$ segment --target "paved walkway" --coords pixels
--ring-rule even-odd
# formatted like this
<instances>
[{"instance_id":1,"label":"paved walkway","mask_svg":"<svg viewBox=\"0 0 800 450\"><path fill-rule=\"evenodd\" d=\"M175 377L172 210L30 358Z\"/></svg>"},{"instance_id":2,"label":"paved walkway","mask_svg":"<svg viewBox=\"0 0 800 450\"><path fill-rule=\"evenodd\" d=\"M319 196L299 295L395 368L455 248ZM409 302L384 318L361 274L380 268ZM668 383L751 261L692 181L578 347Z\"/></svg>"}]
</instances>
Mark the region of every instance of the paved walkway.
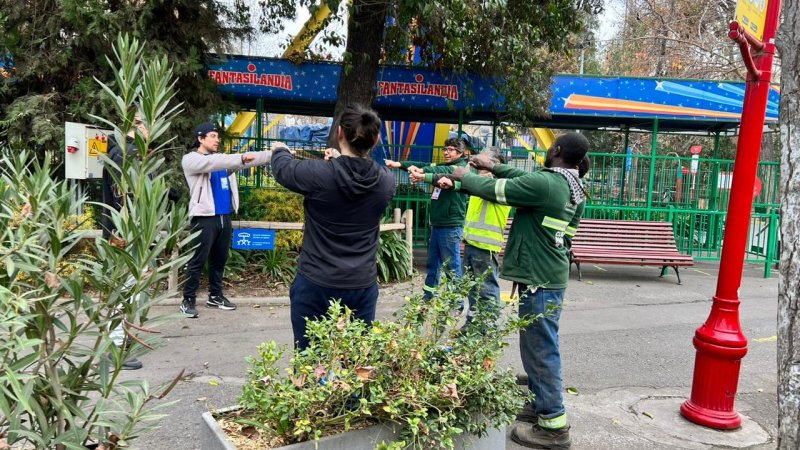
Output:
<instances>
[{"instance_id":1,"label":"paved walkway","mask_svg":"<svg viewBox=\"0 0 800 450\"><path fill-rule=\"evenodd\" d=\"M678 407L690 394L695 351L692 345L693 331L707 319L715 289L718 266L712 263L702 263L682 271L683 285L677 285L674 273L660 280L657 269L619 266L584 266L582 283L573 275L566 297L561 333L565 387L573 387L578 395L565 395L575 449L703 449L726 448L773 449L777 418L776 397L776 325L777 277L762 279L763 266L746 266L741 290L741 325L750 342L749 351L742 364L736 407L744 419L742 430L728 432L716 431L691 424L680 417ZM154 385L166 382L184 368L189 375L166 399L178 401L164 409L168 416L161 421L161 428L134 441L134 449L197 449L201 412L234 404L241 389L247 365L243 358L255 354L257 344L270 339L287 345L291 342L288 299L240 298L237 312L200 309L199 320L179 319L162 326L168 345L144 357L144 370L123 373L125 378L146 378ZM420 283L419 278L413 283L405 283L383 290L378 314L385 318L398 308L404 295ZM502 363L521 369L515 337ZM176 302L155 308L157 315L176 312ZM507 449L521 449L508 439Z\"/></svg>"}]
</instances>

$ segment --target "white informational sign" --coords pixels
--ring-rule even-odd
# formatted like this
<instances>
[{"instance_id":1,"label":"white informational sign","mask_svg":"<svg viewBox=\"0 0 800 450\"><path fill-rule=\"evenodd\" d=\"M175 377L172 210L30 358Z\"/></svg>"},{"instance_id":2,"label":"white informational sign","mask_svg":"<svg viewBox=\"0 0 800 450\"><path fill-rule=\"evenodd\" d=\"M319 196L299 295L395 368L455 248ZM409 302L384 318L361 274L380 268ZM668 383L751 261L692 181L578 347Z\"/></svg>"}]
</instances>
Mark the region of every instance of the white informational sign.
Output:
<instances>
[{"instance_id":1,"label":"white informational sign","mask_svg":"<svg viewBox=\"0 0 800 450\"><path fill-rule=\"evenodd\" d=\"M695 153L692 157L690 169L692 175L696 175L698 171L699 165L699 155Z\"/></svg>"}]
</instances>

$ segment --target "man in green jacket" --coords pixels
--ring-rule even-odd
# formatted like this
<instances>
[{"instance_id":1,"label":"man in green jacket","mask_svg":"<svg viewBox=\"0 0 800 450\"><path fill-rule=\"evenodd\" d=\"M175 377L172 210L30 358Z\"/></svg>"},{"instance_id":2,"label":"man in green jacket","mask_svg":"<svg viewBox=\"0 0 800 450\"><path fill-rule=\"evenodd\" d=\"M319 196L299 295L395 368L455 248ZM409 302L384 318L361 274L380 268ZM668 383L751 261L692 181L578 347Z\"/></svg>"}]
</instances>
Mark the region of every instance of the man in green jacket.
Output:
<instances>
[{"instance_id":1,"label":"man in green jacket","mask_svg":"<svg viewBox=\"0 0 800 450\"><path fill-rule=\"evenodd\" d=\"M524 369L529 377L529 388L534 394L533 403L526 406L517 418L533 425L517 425L512 432L512 440L526 447L550 449L568 449L571 443L564 405L558 330L563 297L569 274L569 259L567 241L576 231L585 206L585 194L578 176L578 166L588 150L589 144L585 137L576 133L566 133L557 138L547 153L544 170L529 172L493 162L485 154L472 158L471 165L479 169L491 171L497 179L481 177L463 168L455 169L451 177L461 183L455 187L464 189L472 195L517 208L508 239L500 277L512 281L519 286L520 297L519 316L535 316L542 313L542 318L520 332L520 351Z\"/></svg>"},{"instance_id":2,"label":"man in green jacket","mask_svg":"<svg viewBox=\"0 0 800 450\"><path fill-rule=\"evenodd\" d=\"M425 298L432 298L440 281L440 271L445 261L449 261L448 270L457 277L461 277L462 269L460 247L467 207L468 196L463 193L450 190L444 190L435 186L431 195L430 214L431 232L427 263L427 274L424 287ZM445 143L444 155L445 163L437 165L433 164L418 167L419 163L408 161L399 162L390 160L384 161L389 168L398 168L408 171L413 181L432 181L426 178L426 174L451 173L458 167L466 168L468 159L464 157L465 145L463 139L457 138L449 138Z\"/></svg>"}]
</instances>

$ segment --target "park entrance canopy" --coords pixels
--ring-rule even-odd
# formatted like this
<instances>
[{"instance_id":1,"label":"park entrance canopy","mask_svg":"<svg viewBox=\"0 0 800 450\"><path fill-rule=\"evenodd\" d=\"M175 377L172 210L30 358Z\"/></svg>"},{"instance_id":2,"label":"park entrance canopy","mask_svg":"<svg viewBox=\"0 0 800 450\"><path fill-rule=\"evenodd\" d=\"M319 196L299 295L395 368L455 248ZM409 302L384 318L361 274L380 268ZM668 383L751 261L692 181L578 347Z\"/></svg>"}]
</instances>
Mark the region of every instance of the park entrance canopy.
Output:
<instances>
[{"instance_id":1,"label":"park entrance canopy","mask_svg":"<svg viewBox=\"0 0 800 450\"><path fill-rule=\"evenodd\" d=\"M601 129L652 130L655 122L659 131L711 133L735 131L740 123L745 87L744 82L626 77L611 77L568 75L556 75L551 86L553 93L548 116L533 120L526 125L562 129ZM403 66L380 66L377 74L375 108L384 119L455 123L478 121L499 122L506 111L505 99L495 89L495 80L472 74ZM244 108L253 108L259 99L268 112L328 116L333 114L342 67L340 63L308 62L297 64L285 59L237 56L225 56L208 67L207 76L216 83L220 92L229 96ZM770 90L766 116L766 124L777 123L779 98L777 86Z\"/></svg>"}]
</instances>

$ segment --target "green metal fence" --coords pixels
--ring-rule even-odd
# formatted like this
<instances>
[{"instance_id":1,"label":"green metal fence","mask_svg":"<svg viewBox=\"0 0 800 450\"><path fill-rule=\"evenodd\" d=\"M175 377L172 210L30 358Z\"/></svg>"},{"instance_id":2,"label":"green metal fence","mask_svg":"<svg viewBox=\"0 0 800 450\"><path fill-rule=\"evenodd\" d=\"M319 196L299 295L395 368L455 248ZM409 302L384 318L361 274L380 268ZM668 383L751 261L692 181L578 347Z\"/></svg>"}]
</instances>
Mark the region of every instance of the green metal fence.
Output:
<instances>
[{"instance_id":1,"label":"green metal fence","mask_svg":"<svg viewBox=\"0 0 800 450\"><path fill-rule=\"evenodd\" d=\"M603 153L589 153L593 165L583 181L589 195L585 217L633 220L660 220L673 222L678 249L698 260L719 260L733 172L733 160L684 157L675 155L654 155ZM754 195L754 205L747 248L747 262L765 264L765 277L770 277L770 270L778 259L779 201L779 167L777 162L760 162L757 173L761 187ZM391 217L391 209L397 208L414 210L414 247L426 247L429 234L428 224L431 187L425 183L412 183L405 172L397 171L397 193L391 206L387 211L387 217ZM506 149L507 163L524 170L537 170L544 158L544 152L530 152L521 148ZM240 184L247 196L247 190L256 187L274 187L275 183L267 167L252 170L240 176ZM297 141L287 143L296 149L301 158L322 158L324 145ZM396 159L408 149L404 146L381 146L384 157ZM268 149L272 139L259 139L251 145L244 145L249 149ZM440 148L430 148L433 162L438 163L442 161ZM244 141L238 139L238 146L242 147Z\"/></svg>"}]
</instances>

